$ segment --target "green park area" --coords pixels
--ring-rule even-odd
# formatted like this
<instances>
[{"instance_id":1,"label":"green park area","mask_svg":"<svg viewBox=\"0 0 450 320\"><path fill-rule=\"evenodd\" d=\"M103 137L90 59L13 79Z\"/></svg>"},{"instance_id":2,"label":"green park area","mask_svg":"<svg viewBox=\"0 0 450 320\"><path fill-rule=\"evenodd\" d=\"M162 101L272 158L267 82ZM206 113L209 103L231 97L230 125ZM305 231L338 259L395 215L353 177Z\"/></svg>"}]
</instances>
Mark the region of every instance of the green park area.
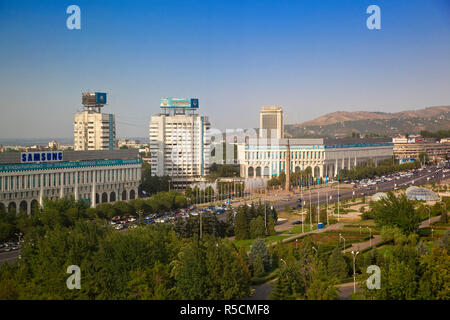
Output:
<instances>
[{"instance_id":1,"label":"green park area","mask_svg":"<svg viewBox=\"0 0 450 320\"><path fill-rule=\"evenodd\" d=\"M450 204L448 199L433 204L410 200L401 194L388 193L387 197L375 202L368 203L365 213L336 222L336 216L330 215L330 225L320 230L310 230L311 223L316 229L318 221L327 221L326 209L320 208L317 219L317 208L311 207L312 211L304 216L304 226L291 222L301 220L296 213L280 213L265 204L244 205L238 208L236 215L229 209L220 220L217 214L208 213L196 216L165 223L145 224L121 233L108 226L108 220L117 215L138 216L148 212L161 213L183 207L190 201L182 195L172 191L159 193L148 199L89 208L85 203L71 199L49 200L32 216L0 212L0 234L5 239L22 232L21 260L0 265L0 299L238 299L250 297L254 286L271 281L270 299L338 299L339 284L352 282L354 271L361 288L352 299L450 299L450 284L449 229L447 208ZM66 267L76 264L83 270L85 279L81 290L73 291L65 289ZM366 268L374 264L380 266L384 284L379 291L366 291L363 283L367 278ZM344 251L344 240L346 248L356 244L362 245L353 265L353 254ZM289 218L286 222L276 225L280 215ZM423 223L432 220L431 228ZM370 234L372 247L368 245ZM198 233L202 225L202 236Z\"/></svg>"}]
</instances>

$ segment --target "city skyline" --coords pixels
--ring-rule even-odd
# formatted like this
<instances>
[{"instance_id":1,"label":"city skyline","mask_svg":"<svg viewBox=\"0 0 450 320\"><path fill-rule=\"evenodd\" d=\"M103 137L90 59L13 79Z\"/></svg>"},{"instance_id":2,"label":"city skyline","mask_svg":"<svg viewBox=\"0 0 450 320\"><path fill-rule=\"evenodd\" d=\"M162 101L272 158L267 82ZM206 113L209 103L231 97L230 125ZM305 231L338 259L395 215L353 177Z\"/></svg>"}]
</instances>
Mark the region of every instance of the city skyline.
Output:
<instances>
[{"instance_id":1,"label":"city skyline","mask_svg":"<svg viewBox=\"0 0 450 320\"><path fill-rule=\"evenodd\" d=\"M450 104L450 41L450 5L445 0L427 1L417 0L402 3L382 1L328 1L314 2L230 1L212 2L170 1L135 2L132 7L121 1L97 2L78 1L81 11L81 30L67 30L66 25L68 2L0 1L0 46L10 48L1 52L0 99L2 114L0 121L0 137L5 138L67 138L73 136L73 115L81 109L81 93L88 90L108 93L109 101L104 112L116 114L117 137L146 137L150 117L159 112L159 99L165 96L199 98L201 111L215 128L258 128L258 113L263 105L281 105L285 113L285 124L300 123L334 111L367 111L392 112ZM370 30L366 28L367 6L377 4L381 9L381 30ZM10 120L20 118L21 126Z\"/></svg>"}]
</instances>

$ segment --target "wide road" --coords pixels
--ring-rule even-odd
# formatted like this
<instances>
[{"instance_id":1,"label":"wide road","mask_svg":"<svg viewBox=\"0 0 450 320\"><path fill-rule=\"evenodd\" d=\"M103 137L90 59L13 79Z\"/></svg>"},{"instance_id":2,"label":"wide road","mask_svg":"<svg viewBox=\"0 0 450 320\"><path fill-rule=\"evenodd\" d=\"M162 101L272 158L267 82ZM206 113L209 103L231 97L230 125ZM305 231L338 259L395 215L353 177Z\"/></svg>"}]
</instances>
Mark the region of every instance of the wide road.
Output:
<instances>
[{"instance_id":1,"label":"wide road","mask_svg":"<svg viewBox=\"0 0 450 320\"><path fill-rule=\"evenodd\" d=\"M0 253L0 265L7 262L7 263L11 263L15 262L20 254L20 250L21 249L7 252Z\"/></svg>"},{"instance_id":2,"label":"wide road","mask_svg":"<svg viewBox=\"0 0 450 320\"><path fill-rule=\"evenodd\" d=\"M411 177L404 177L399 179L395 179L367 187L363 187L339 189L339 196L340 200L349 199L353 198L353 191L356 197L372 195L378 192L385 192L392 191L396 188L399 189L405 186L418 185L440 181L446 177L450 177L450 173L445 174L442 167L430 166L420 171L415 171ZM322 204L326 203L326 194L325 189L313 189L309 190L303 190L303 200L308 204L310 200L312 204L317 204L317 199L319 194L319 203ZM284 209L286 205L293 207L297 207L297 199L301 197L301 193L298 191L294 191L295 197L288 201L283 201L281 200L274 204L275 209L279 211ZM328 192L329 201L329 203L337 202L338 192L336 184L333 189L327 188Z\"/></svg>"}]
</instances>

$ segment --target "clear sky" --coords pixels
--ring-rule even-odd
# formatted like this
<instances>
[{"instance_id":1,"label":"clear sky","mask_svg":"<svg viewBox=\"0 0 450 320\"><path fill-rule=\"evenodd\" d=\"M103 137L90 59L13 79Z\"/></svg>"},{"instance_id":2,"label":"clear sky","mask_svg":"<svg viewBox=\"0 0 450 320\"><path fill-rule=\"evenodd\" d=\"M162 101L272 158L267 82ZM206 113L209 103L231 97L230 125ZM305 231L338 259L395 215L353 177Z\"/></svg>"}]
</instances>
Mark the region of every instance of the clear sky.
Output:
<instances>
[{"instance_id":1,"label":"clear sky","mask_svg":"<svg viewBox=\"0 0 450 320\"><path fill-rule=\"evenodd\" d=\"M284 107L286 123L304 122L329 112L361 110L391 112L440 105L450 105L450 0L329 0L271 0L190 0L126 1L0 0L0 138L73 137L73 114L81 108L81 92L88 90L108 92L109 104L104 111L116 114L118 137L136 136L147 137L149 117L158 112L160 97L195 97L200 99L200 113L208 115L214 128L258 127L259 111L262 105L280 105ZM81 9L81 30L68 30L66 26L66 7L76 3ZM376 3L381 9L381 30L369 30L366 26L366 7Z\"/></svg>"}]
</instances>

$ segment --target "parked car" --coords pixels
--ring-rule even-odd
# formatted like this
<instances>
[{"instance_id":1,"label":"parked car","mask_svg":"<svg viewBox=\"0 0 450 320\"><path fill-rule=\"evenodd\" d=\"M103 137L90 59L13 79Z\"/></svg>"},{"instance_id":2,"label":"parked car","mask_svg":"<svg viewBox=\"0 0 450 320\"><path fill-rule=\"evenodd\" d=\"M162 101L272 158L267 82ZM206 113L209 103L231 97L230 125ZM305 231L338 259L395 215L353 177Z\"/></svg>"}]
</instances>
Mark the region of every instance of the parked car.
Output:
<instances>
[{"instance_id":1,"label":"parked car","mask_svg":"<svg viewBox=\"0 0 450 320\"><path fill-rule=\"evenodd\" d=\"M297 225L302 224L302 221L300 220L296 220L292 222L293 225Z\"/></svg>"}]
</instances>

